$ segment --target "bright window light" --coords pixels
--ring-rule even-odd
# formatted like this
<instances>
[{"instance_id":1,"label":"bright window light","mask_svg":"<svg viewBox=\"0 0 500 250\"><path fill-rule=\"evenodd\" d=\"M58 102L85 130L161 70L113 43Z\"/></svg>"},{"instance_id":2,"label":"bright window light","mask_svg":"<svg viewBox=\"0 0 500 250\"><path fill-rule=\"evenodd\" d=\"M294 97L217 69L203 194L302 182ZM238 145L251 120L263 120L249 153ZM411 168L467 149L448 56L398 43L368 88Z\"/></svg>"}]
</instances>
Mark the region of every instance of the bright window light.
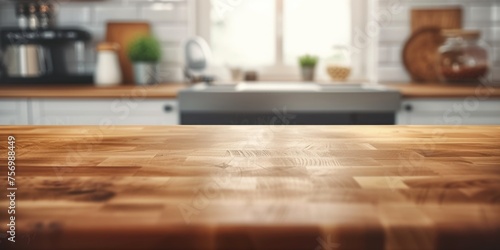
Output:
<instances>
[{"instance_id":1,"label":"bright window light","mask_svg":"<svg viewBox=\"0 0 500 250\"><path fill-rule=\"evenodd\" d=\"M217 62L229 65L251 66L260 65L272 65L275 61L275 22L276 10L274 1L270 0L212 0L211 27L211 44L214 58Z\"/></svg>"},{"instance_id":2,"label":"bright window light","mask_svg":"<svg viewBox=\"0 0 500 250\"><path fill-rule=\"evenodd\" d=\"M295 65L299 56L308 53L316 55L322 58L327 57L332 53L333 46L338 45L345 46L350 43L351 27L351 23L350 0L285 0L283 17L284 41L284 63L291 65Z\"/></svg>"},{"instance_id":3,"label":"bright window light","mask_svg":"<svg viewBox=\"0 0 500 250\"><path fill-rule=\"evenodd\" d=\"M297 58L301 55L308 53L318 55L321 59L331 56L333 46L345 46L350 43L351 31L351 5L350 0L212 0L211 25L211 45L216 62L227 65L250 66L274 66L280 62L290 66L297 65ZM276 41L282 36L282 44Z\"/></svg>"}]
</instances>

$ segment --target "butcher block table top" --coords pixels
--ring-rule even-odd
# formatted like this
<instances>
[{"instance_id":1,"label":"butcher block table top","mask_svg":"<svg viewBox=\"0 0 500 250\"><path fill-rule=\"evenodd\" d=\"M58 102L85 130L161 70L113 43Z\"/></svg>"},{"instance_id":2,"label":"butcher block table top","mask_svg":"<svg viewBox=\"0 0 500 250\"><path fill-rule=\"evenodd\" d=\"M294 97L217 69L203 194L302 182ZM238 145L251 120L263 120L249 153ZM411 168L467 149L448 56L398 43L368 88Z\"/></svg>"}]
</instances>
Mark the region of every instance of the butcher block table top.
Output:
<instances>
[{"instance_id":1,"label":"butcher block table top","mask_svg":"<svg viewBox=\"0 0 500 250\"><path fill-rule=\"evenodd\" d=\"M16 244L7 243L3 234L1 249L188 249L218 250L253 249L308 249L312 250L367 249L500 249L500 127L418 127L390 126L211 126L142 127L30 127L2 126L0 134L2 163L0 170L6 180L7 137L12 134L16 140ZM0 211L1 233L6 231L8 202L5 197L7 192L4 185L1 190Z\"/></svg>"}]
</instances>

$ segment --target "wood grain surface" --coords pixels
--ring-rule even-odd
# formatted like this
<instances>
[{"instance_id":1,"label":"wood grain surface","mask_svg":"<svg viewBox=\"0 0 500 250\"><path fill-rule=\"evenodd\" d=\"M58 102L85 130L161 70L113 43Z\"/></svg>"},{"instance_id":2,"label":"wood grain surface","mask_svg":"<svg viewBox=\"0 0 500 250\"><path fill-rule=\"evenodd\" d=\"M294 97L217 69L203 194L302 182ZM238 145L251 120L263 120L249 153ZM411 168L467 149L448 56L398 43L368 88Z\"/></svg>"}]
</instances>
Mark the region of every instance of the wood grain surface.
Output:
<instances>
[{"instance_id":1,"label":"wood grain surface","mask_svg":"<svg viewBox=\"0 0 500 250\"><path fill-rule=\"evenodd\" d=\"M16 179L18 184L16 222L17 236L15 244L4 244L5 249L175 249L328 249L498 249L500 243L500 127L348 126L211 126L143 127L5 127L0 127L1 156L5 160L8 134L16 137ZM0 205L0 232L5 232L7 203L5 190L2 186ZM0 172L7 173L6 167L2 164Z\"/></svg>"},{"instance_id":2,"label":"wood grain surface","mask_svg":"<svg viewBox=\"0 0 500 250\"><path fill-rule=\"evenodd\" d=\"M425 83L427 84L419 83L394 83L392 84L385 84L383 85L399 91L404 98L463 98L472 97L494 99L500 98L500 84L492 85L470 84L463 84Z\"/></svg>"},{"instance_id":3,"label":"wood grain surface","mask_svg":"<svg viewBox=\"0 0 500 250\"><path fill-rule=\"evenodd\" d=\"M93 86L67 86L63 87L59 86L27 87L0 86L0 98L120 98L124 96L131 96L135 95L146 98L176 98L179 91L188 87L187 85L176 83L167 83L151 86L122 86L101 88ZM432 83L425 84L419 83L408 83L383 83L382 85L399 90L404 98L463 98L472 96L494 98L500 98L500 84L495 87L475 84L454 84Z\"/></svg>"},{"instance_id":4,"label":"wood grain surface","mask_svg":"<svg viewBox=\"0 0 500 250\"><path fill-rule=\"evenodd\" d=\"M456 7L438 7L430 9L413 9L411 12L411 17L412 35L405 45L403 56L404 65L410 74L413 80L417 82L439 82L439 75L435 70L437 64L438 48L444 41L440 34L443 29L462 29L462 10L460 6Z\"/></svg>"},{"instance_id":5,"label":"wood grain surface","mask_svg":"<svg viewBox=\"0 0 500 250\"><path fill-rule=\"evenodd\" d=\"M411 12L411 19L412 33L424 28L432 27L442 29L462 29L462 8L459 6L456 7L447 8L443 7L439 7L430 9L413 9Z\"/></svg>"},{"instance_id":6,"label":"wood grain surface","mask_svg":"<svg viewBox=\"0 0 500 250\"><path fill-rule=\"evenodd\" d=\"M151 99L152 98L176 98L179 91L186 88L186 85L178 83L167 83L165 84L161 84L149 86L143 86L125 85L109 87L83 86L44 86L40 87L26 86L21 87L5 86L0 86L0 98L111 98L134 97Z\"/></svg>"},{"instance_id":7,"label":"wood grain surface","mask_svg":"<svg viewBox=\"0 0 500 250\"><path fill-rule=\"evenodd\" d=\"M435 82L439 81L439 73L437 69L439 53L438 52L439 47L444 43L444 39L441 35L441 29L432 27L428 28L422 28L412 34L405 44L403 50L402 57L405 68L410 75L413 81L418 82Z\"/></svg>"}]
</instances>

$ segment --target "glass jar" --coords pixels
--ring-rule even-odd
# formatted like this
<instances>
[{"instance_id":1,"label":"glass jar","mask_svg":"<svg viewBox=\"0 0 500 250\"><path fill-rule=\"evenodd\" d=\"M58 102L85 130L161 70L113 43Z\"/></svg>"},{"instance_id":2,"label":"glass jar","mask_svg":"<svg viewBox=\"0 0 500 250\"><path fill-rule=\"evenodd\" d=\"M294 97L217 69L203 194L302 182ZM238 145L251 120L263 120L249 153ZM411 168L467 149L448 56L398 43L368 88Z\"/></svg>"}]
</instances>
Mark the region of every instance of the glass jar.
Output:
<instances>
[{"instance_id":1,"label":"glass jar","mask_svg":"<svg viewBox=\"0 0 500 250\"><path fill-rule=\"evenodd\" d=\"M439 49L438 65L440 77L443 82L477 82L484 77L487 77L490 66L488 55L488 47L480 38L480 32L473 30L443 30L442 34L445 39L444 43Z\"/></svg>"},{"instance_id":2,"label":"glass jar","mask_svg":"<svg viewBox=\"0 0 500 250\"><path fill-rule=\"evenodd\" d=\"M331 79L336 82L343 81L347 80L351 73L351 62L350 57L348 53L349 49L345 46L337 46L339 45L333 47L333 52L332 56L326 59L327 72Z\"/></svg>"}]
</instances>

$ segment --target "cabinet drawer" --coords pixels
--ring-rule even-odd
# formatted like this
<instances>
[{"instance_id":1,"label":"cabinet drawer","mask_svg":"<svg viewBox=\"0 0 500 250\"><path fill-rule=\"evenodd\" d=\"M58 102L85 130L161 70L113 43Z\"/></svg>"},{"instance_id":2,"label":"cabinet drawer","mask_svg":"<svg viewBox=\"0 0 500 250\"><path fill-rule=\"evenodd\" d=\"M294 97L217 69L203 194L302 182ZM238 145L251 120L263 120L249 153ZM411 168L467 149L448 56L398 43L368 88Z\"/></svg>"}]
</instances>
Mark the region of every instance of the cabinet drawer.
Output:
<instances>
[{"instance_id":1,"label":"cabinet drawer","mask_svg":"<svg viewBox=\"0 0 500 250\"><path fill-rule=\"evenodd\" d=\"M397 124L404 125L500 125L500 100L495 99L480 101L473 98L458 98L454 99L419 99L403 100L401 109L398 113Z\"/></svg>"},{"instance_id":2,"label":"cabinet drawer","mask_svg":"<svg viewBox=\"0 0 500 250\"><path fill-rule=\"evenodd\" d=\"M136 100L128 98L122 98L120 99L101 99L97 100L91 99L85 100L47 99L33 100L33 110L34 124L55 125L98 125L102 124L125 125L174 125L178 124L178 105L176 100Z\"/></svg>"},{"instance_id":3,"label":"cabinet drawer","mask_svg":"<svg viewBox=\"0 0 500 250\"><path fill-rule=\"evenodd\" d=\"M121 116L129 114L165 114L165 106L170 104L172 110L177 109L177 100L136 100L124 98L122 99L76 100L59 99L55 100L51 99L33 100L34 103L37 103L39 109L47 114L54 113L72 113L77 112L81 114L85 113L92 114L96 114L117 115Z\"/></svg>"},{"instance_id":4,"label":"cabinet drawer","mask_svg":"<svg viewBox=\"0 0 500 250\"><path fill-rule=\"evenodd\" d=\"M29 125L28 99L0 99L0 125Z\"/></svg>"},{"instance_id":5,"label":"cabinet drawer","mask_svg":"<svg viewBox=\"0 0 500 250\"><path fill-rule=\"evenodd\" d=\"M472 112L479 111L484 112L489 111L496 112L500 112L500 100L489 100L479 101L474 98L455 98L453 99L429 99L407 100L403 100L402 105L402 110L409 110L417 112L421 111L426 112L443 112L451 110L460 110Z\"/></svg>"}]
</instances>

